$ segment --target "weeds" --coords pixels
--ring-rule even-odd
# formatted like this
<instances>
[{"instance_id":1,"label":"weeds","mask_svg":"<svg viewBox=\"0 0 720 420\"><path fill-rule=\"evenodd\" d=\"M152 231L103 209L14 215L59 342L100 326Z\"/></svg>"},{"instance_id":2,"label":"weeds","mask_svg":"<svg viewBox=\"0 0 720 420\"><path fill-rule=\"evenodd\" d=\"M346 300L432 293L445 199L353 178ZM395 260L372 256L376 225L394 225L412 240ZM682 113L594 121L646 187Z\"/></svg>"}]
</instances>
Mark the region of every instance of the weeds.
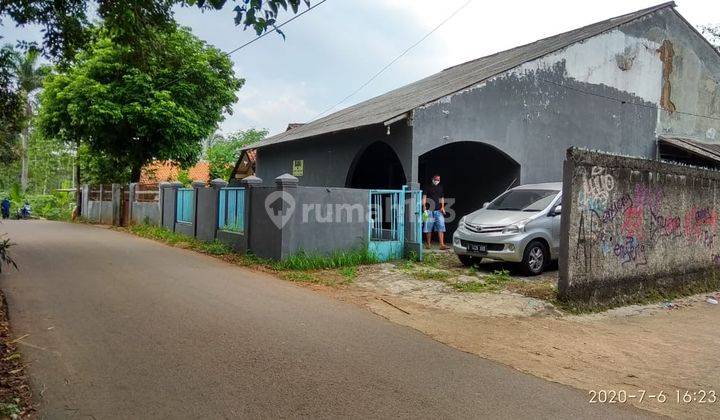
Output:
<instances>
[{"instance_id":1,"label":"weeds","mask_svg":"<svg viewBox=\"0 0 720 420\"><path fill-rule=\"evenodd\" d=\"M353 281L357 276L357 268L354 266L347 266L349 267L344 267L339 270L339 273L349 281Z\"/></svg>"},{"instance_id":2,"label":"weeds","mask_svg":"<svg viewBox=\"0 0 720 420\"><path fill-rule=\"evenodd\" d=\"M174 246L198 251L207 254L220 256L232 254L233 250L228 246L218 241L210 242L205 242L179 233L173 232L161 227L143 224L129 226L130 232L142 237L159 241Z\"/></svg>"},{"instance_id":3,"label":"weeds","mask_svg":"<svg viewBox=\"0 0 720 420\"><path fill-rule=\"evenodd\" d=\"M0 272L2 272L3 265L13 266L17 270L17 265L13 258L11 257L9 249L16 244L14 244L9 239L0 237Z\"/></svg>"},{"instance_id":4,"label":"weeds","mask_svg":"<svg viewBox=\"0 0 720 420\"><path fill-rule=\"evenodd\" d=\"M456 283L452 285L456 290L462 292L493 292L501 290L507 284L514 280L513 279L508 270L503 269L501 270L496 270L491 274L487 275L483 279L476 282L460 283Z\"/></svg>"},{"instance_id":5,"label":"weeds","mask_svg":"<svg viewBox=\"0 0 720 420\"><path fill-rule=\"evenodd\" d=\"M373 264L378 262L377 257L366 248L347 251L338 251L326 256L322 255L310 254L303 252L293 255L282 261L273 264L273 268L280 270L311 270L350 267L366 264Z\"/></svg>"}]
</instances>

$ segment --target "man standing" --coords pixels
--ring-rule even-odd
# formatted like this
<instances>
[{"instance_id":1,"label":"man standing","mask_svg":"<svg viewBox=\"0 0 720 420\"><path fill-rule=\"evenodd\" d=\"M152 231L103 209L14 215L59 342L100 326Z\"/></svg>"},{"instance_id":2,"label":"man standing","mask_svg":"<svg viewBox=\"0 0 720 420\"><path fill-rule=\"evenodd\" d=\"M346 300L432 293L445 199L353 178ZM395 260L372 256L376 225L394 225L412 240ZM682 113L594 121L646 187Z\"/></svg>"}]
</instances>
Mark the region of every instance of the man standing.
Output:
<instances>
[{"instance_id":1,"label":"man standing","mask_svg":"<svg viewBox=\"0 0 720 420\"><path fill-rule=\"evenodd\" d=\"M426 237L427 246L429 249L431 245L432 235L433 231L437 232L441 250L447 249L444 241L445 223L444 219L445 209L445 202L443 188L440 184L441 176L437 174L433 175L431 184L427 186L423 189L423 203L424 213L423 218L424 222L423 231Z\"/></svg>"}]
</instances>

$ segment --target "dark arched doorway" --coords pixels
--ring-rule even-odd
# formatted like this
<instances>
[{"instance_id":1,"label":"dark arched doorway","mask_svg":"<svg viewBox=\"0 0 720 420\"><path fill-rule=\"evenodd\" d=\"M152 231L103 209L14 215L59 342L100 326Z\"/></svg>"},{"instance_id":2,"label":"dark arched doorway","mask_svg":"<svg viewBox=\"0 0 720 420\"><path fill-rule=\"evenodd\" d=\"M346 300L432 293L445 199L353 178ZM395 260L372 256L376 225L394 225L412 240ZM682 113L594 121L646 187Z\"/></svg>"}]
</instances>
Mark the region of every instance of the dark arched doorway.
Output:
<instances>
[{"instance_id":1,"label":"dark arched doorway","mask_svg":"<svg viewBox=\"0 0 720 420\"><path fill-rule=\"evenodd\" d=\"M519 185L520 179L520 165L504 153L492 146L478 142L465 141L448 144L432 150L420 156L418 163L419 184L425 189L434 174L440 174L446 198L455 200L451 208L455 213L455 218L447 223L448 232L453 233L460 218L465 215L482 207L483 203L491 200L511 186Z\"/></svg>"},{"instance_id":2,"label":"dark arched doorway","mask_svg":"<svg viewBox=\"0 0 720 420\"><path fill-rule=\"evenodd\" d=\"M406 182L406 177L401 163L397 155L391 147L385 143L378 141L370 145L356 157L349 171L346 182L346 186L350 188L375 189L400 189Z\"/></svg>"}]
</instances>

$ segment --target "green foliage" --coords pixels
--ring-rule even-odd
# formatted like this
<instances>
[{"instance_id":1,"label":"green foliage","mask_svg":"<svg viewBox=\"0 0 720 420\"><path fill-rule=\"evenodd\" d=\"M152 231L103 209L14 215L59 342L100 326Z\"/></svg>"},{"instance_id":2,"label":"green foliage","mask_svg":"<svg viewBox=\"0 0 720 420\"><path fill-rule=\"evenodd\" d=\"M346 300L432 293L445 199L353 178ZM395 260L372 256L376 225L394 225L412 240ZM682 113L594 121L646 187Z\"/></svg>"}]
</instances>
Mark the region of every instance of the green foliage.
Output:
<instances>
[{"instance_id":1,"label":"green foliage","mask_svg":"<svg viewBox=\"0 0 720 420\"><path fill-rule=\"evenodd\" d=\"M4 166L9 164L16 160L19 156L17 145L18 135L26 123L25 119L24 106L26 98L24 94L19 88L15 64L20 56L11 46L3 46L0 50L0 165Z\"/></svg>"},{"instance_id":2,"label":"green foliage","mask_svg":"<svg viewBox=\"0 0 720 420\"><path fill-rule=\"evenodd\" d=\"M188 29L171 25L163 30L154 32L153 41L157 48L139 57L135 48L114 42L111 28L99 28L94 33L94 38L75 58L75 62L65 70L47 77L42 94L38 125L45 136L54 137L69 143L79 141L87 146L89 155L107 162L119 172L131 171L131 180L138 181L142 165L155 159L172 160L185 167L195 163L201 151L200 140L213 132L236 98L235 93L244 82L234 77L231 60L215 48L208 45L191 34Z\"/></svg>"},{"instance_id":3,"label":"green foliage","mask_svg":"<svg viewBox=\"0 0 720 420\"><path fill-rule=\"evenodd\" d=\"M273 267L280 270L304 270L323 269L349 267L367 264L373 264L378 262L377 257L366 248L361 248L356 250L344 251L338 251L326 256L325 255L309 254L305 252L300 252L274 264Z\"/></svg>"},{"instance_id":4,"label":"green foliage","mask_svg":"<svg viewBox=\"0 0 720 420\"><path fill-rule=\"evenodd\" d=\"M17 270L17 265L11 256L9 251L11 247L15 245L9 239L4 237L5 236L0 236L0 272L2 272L2 268L6 265L8 266L12 266Z\"/></svg>"},{"instance_id":5,"label":"green foliage","mask_svg":"<svg viewBox=\"0 0 720 420\"><path fill-rule=\"evenodd\" d=\"M209 146L207 152L207 157L210 167L210 178L214 179L218 178L228 180L236 163L240 156L240 149L244 147L262 140L267 136L268 130L247 129L249 130L235 132L226 138L220 137L215 137Z\"/></svg>"},{"instance_id":6,"label":"green foliage","mask_svg":"<svg viewBox=\"0 0 720 420\"><path fill-rule=\"evenodd\" d=\"M185 7L197 7L203 10L220 10L229 3L225 0L95 0L36 0L32 1L0 1L0 18L8 16L18 25L36 24L42 27L43 33L42 49L45 54L67 64L94 36L90 16L97 15L111 31L115 42L125 45L130 45L140 40L149 40L136 50L139 55L145 54L147 49L160 48L152 40L155 30L166 28L173 25L173 7L177 5ZM309 0L272 0L258 1L240 1L233 9L235 24L253 28L258 35L275 26L281 10L290 10L297 13L301 4L310 5Z\"/></svg>"},{"instance_id":7,"label":"green foliage","mask_svg":"<svg viewBox=\"0 0 720 420\"><path fill-rule=\"evenodd\" d=\"M186 169L180 169L178 172L177 177L177 181L183 184L183 186L188 187L190 186L193 181L190 177L189 175L189 171Z\"/></svg>"}]
</instances>

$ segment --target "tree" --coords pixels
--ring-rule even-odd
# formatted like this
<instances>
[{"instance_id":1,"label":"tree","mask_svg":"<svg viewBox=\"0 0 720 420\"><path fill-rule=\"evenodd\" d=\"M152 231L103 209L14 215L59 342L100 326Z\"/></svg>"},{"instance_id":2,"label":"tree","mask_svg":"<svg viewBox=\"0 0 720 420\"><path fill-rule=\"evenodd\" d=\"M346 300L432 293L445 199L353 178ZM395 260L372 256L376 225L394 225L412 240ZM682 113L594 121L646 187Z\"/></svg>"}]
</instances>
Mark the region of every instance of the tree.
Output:
<instances>
[{"instance_id":1,"label":"tree","mask_svg":"<svg viewBox=\"0 0 720 420\"><path fill-rule=\"evenodd\" d=\"M17 82L20 93L24 99L24 114L23 112L24 124L23 131L21 135L21 174L20 178L21 182L21 191L26 191L28 184L28 143L30 135L30 124L33 114L33 93L42 86L42 82L44 78L49 72L49 66L38 66L39 51L35 49L31 49L21 56L17 56L14 67Z\"/></svg>"},{"instance_id":2,"label":"tree","mask_svg":"<svg viewBox=\"0 0 720 420\"><path fill-rule=\"evenodd\" d=\"M230 135L226 138L221 137L214 140L207 150L207 158L210 168L210 179L220 178L225 180L229 179L235 164L239 158L241 148L264 139L269 134L267 130L248 129L244 131L239 131Z\"/></svg>"},{"instance_id":3,"label":"tree","mask_svg":"<svg viewBox=\"0 0 720 420\"><path fill-rule=\"evenodd\" d=\"M720 23L715 25L704 25L699 27L701 32L719 52L720 50Z\"/></svg>"},{"instance_id":4,"label":"tree","mask_svg":"<svg viewBox=\"0 0 720 420\"><path fill-rule=\"evenodd\" d=\"M24 1L0 1L0 23L3 17L9 17L18 25L38 24L43 28L43 44L41 48L46 55L57 59L62 62L69 62L84 45L92 39L92 25L87 15L97 13L111 33L111 37L117 42L131 46L136 40L150 38L154 30L174 25L172 8L177 5L184 7L196 7L202 10L221 10L228 4L227 0L95 0L26 0ZM275 26L280 12L290 10L297 13L301 4L311 5L309 0L236 0L231 3L237 3L233 9L235 24L245 28L252 27L258 35Z\"/></svg>"},{"instance_id":5,"label":"tree","mask_svg":"<svg viewBox=\"0 0 720 420\"><path fill-rule=\"evenodd\" d=\"M87 146L89 152L111 161L118 173L129 168L131 181L138 182L143 165L153 160L172 160L183 166L189 166L197 160L201 150L201 139L212 133L236 99L235 93L245 81L234 77L231 60L219 51L192 35L188 29L173 26L154 34L156 48L140 58L132 47L117 44L111 38L107 28L99 28L86 48L78 53L74 64L65 71L47 76L40 98L39 127L46 136L55 137L68 142L79 142Z\"/></svg>"},{"instance_id":6,"label":"tree","mask_svg":"<svg viewBox=\"0 0 720 420\"><path fill-rule=\"evenodd\" d=\"M25 99L17 86L17 80L14 66L18 56L17 52L11 46L5 46L0 49L0 164L7 166L13 162L18 158L17 147L17 136L26 122L24 119L24 109L23 105Z\"/></svg>"}]
</instances>

